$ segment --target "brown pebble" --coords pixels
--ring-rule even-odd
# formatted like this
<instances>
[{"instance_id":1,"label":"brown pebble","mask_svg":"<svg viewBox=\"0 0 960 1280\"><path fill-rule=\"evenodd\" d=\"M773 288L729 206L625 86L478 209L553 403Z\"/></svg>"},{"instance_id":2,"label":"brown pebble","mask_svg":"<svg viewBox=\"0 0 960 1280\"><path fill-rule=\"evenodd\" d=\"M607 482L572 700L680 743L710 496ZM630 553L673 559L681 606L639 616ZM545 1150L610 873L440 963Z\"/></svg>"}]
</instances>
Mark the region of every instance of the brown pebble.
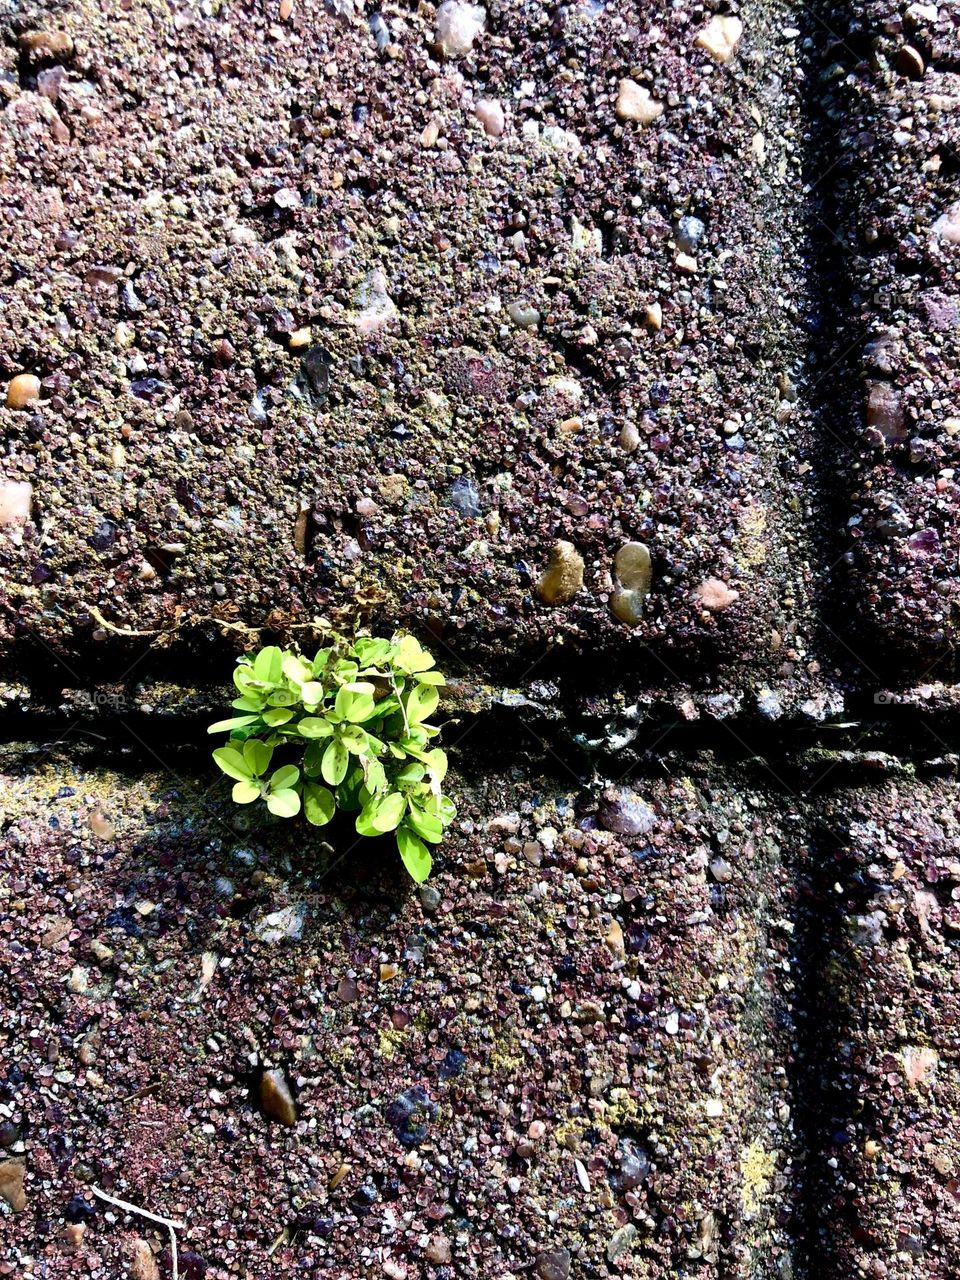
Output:
<instances>
[{"instance_id":1,"label":"brown pebble","mask_svg":"<svg viewBox=\"0 0 960 1280\"><path fill-rule=\"evenodd\" d=\"M337 1169L330 1179L328 1185L328 1189L332 1191L336 1189L343 1181L349 1172L350 1166L344 1162L339 1165Z\"/></svg>"},{"instance_id":2,"label":"brown pebble","mask_svg":"<svg viewBox=\"0 0 960 1280\"><path fill-rule=\"evenodd\" d=\"M399 971L398 965L392 963L385 963L380 965L380 982L386 982L390 981L396 977Z\"/></svg>"},{"instance_id":3,"label":"brown pebble","mask_svg":"<svg viewBox=\"0 0 960 1280\"><path fill-rule=\"evenodd\" d=\"M522 852L525 861L531 865L536 866L540 866L543 858L543 849L540 843L536 841L528 841L523 844Z\"/></svg>"},{"instance_id":4,"label":"brown pebble","mask_svg":"<svg viewBox=\"0 0 960 1280\"><path fill-rule=\"evenodd\" d=\"M8 1159L0 1162L0 1198L4 1199L15 1213L23 1212L27 1202L24 1187L25 1165L23 1161L18 1159Z\"/></svg>"},{"instance_id":5,"label":"brown pebble","mask_svg":"<svg viewBox=\"0 0 960 1280\"><path fill-rule=\"evenodd\" d=\"M54 57L67 57L73 52L73 41L67 32L61 30L49 31L40 29L26 32L20 36L19 41L21 48L28 52L35 52Z\"/></svg>"},{"instance_id":6,"label":"brown pebble","mask_svg":"<svg viewBox=\"0 0 960 1280\"><path fill-rule=\"evenodd\" d=\"M560 605L569 603L583 586L584 562L582 557L571 542L561 540L554 545L548 565L540 580L537 589L541 599L548 605Z\"/></svg>"},{"instance_id":7,"label":"brown pebble","mask_svg":"<svg viewBox=\"0 0 960 1280\"><path fill-rule=\"evenodd\" d=\"M12 378L8 386L6 401L7 406L14 409L23 409L40 398L40 379L32 374L22 373Z\"/></svg>"},{"instance_id":8,"label":"brown pebble","mask_svg":"<svg viewBox=\"0 0 960 1280\"><path fill-rule=\"evenodd\" d=\"M621 925L614 919L608 927L605 937L605 944L613 956L617 959L623 959L625 955L625 944L623 931Z\"/></svg>"},{"instance_id":9,"label":"brown pebble","mask_svg":"<svg viewBox=\"0 0 960 1280\"><path fill-rule=\"evenodd\" d=\"M900 48L897 58L897 69L904 75L915 80L919 80L923 78L925 71L925 66L922 56L913 46L905 45Z\"/></svg>"},{"instance_id":10,"label":"brown pebble","mask_svg":"<svg viewBox=\"0 0 960 1280\"><path fill-rule=\"evenodd\" d=\"M81 1248L86 1231L86 1225L83 1223L71 1223L65 1225L62 1235L62 1241L67 1251L72 1252L77 1252Z\"/></svg>"},{"instance_id":11,"label":"brown pebble","mask_svg":"<svg viewBox=\"0 0 960 1280\"><path fill-rule=\"evenodd\" d=\"M351 1003L357 1000L358 994L358 986L354 978L348 976L340 980L337 989L338 998L344 1003Z\"/></svg>"},{"instance_id":12,"label":"brown pebble","mask_svg":"<svg viewBox=\"0 0 960 1280\"><path fill-rule=\"evenodd\" d=\"M160 1271L149 1244L145 1239L135 1239L131 1248L130 1274L131 1280L160 1280Z\"/></svg>"},{"instance_id":13,"label":"brown pebble","mask_svg":"<svg viewBox=\"0 0 960 1280\"><path fill-rule=\"evenodd\" d=\"M89 826L92 833L99 839L108 840L113 838L115 834L115 827L108 817L98 810L89 818Z\"/></svg>"},{"instance_id":14,"label":"brown pebble","mask_svg":"<svg viewBox=\"0 0 960 1280\"><path fill-rule=\"evenodd\" d=\"M293 12L294 6L293 0L280 0L278 12L278 16L281 21L287 21L291 16Z\"/></svg>"},{"instance_id":15,"label":"brown pebble","mask_svg":"<svg viewBox=\"0 0 960 1280\"><path fill-rule=\"evenodd\" d=\"M266 1070L263 1074L260 1086L260 1098L262 1109L267 1116L287 1126L295 1126L297 1119L297 1110L283 1071L277 1068Z\"/></svg>"},{"instance_id":16,"label":"brown pebble","mask_svg":"<svg viewBox=\"0 0 960 1280\"><path fill-rule=\"evenodd\" d=\"M444 1235L436 1234L430 1238L425 1250L426 1259L434 1265L441 1266L450 1265L452 1258L452 1252L449 1240Z\"/></svg>"}]
</instances>

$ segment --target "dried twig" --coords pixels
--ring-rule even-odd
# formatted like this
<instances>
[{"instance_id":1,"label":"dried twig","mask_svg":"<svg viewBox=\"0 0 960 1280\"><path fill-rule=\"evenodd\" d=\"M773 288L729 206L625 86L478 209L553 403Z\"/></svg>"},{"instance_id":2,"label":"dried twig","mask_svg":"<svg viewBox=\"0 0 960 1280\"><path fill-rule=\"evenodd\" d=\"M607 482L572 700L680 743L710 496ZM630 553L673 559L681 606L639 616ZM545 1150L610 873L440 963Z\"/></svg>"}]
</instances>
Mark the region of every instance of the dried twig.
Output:
<instances>
[{"instance_id":1,"label":"dried twig","mask_svg":"<svg viewBox=\"0 0 960 1280\"><path fill-rule=\"evenodd\" d=\"M186 1230L185 1224L178 1221L169 1219L111 1195L94 1186L90 1186L91 1193L114 1206L168 1228L170 1236L171 1248L171 1264L172 1280L179 1280L177 1244L175 1229Z\"/></svg>"}]
</instances>

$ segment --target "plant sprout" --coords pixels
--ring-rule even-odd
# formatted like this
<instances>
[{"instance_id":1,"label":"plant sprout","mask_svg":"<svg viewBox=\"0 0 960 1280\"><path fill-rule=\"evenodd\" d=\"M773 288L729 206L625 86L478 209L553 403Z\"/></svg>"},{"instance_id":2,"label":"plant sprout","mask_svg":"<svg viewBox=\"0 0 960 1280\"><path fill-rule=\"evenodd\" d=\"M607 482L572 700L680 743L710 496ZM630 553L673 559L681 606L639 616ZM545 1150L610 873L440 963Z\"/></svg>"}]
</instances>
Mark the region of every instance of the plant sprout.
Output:
<instances>
[{"instance_id":1,"label":"plant sprout","mask_svg":"<svg viewBox=\"0 0 960 1280\"><path fill-rule=\"evenodd\" d=\"M301 812L315 827L327 824L338 810L356 811L356 831L370 838L394 832L401 860L414 881L424 882L432 867L429 845L439 843L456 810L441 788L448 767L445 752L429 745L441 730L427 721L439 705L439 690L445 683L432 658L412 635L398 634L391 640L367 637L352 640L334 633L311 660L293 648L266 647L239 660L232 676L239 696L231 704L238 714L209 726L208 733L229 733L228 743L212 752L218 767L234 781L233 800L242 805L261 802L278 818L294 818Z\"/></svg>"}]
</instances>

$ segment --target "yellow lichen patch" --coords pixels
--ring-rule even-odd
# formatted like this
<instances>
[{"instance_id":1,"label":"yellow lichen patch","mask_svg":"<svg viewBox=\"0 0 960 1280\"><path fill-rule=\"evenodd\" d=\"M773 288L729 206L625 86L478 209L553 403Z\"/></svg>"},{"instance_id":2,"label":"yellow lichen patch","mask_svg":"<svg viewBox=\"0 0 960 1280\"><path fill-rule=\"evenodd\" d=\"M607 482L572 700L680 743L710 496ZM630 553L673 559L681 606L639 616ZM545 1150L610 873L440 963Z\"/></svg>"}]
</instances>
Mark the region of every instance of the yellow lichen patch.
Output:
<instances>
[{"instance_id":1,"label":"yellow lichen patch","mask_svg":"<svg viewBox=\"0 0 960 1280\"><path fill-rule=\"evenodd\" d=\"M745 567L754 567L765 563L767 556L767 543L766 534L768 519L768 512L765 506L758 504L753 504L746 507L741 513L738 520L740 533L738 561Z\"/></svg>"},{"instance_id":2,"label":"yellow lichen patch","mask_svg":"<svg viewBox=\"0 0 960 1280\"><path fill-rule=\"evenodd\" d=\"M385 1029L380 1032L378 1049L381 1056L391 1062L396 1056L398 1048L402 1043L406 1034L403 1030L392 1029Z\"/></svg>"},{"instance_id":3,"label":"yellow lichen patch","mask_svg":"<svg viewBox=\"0 0 960 1280\"><path fill-rule=\"evenodd\" d=\"M770 1184L776 1165L776 1160L774 1155L765 1151L759 1141L755 1140L741 1155L740 1168L743 1181L741 1192L743 1210L745 1214L757 1213L770 1188Z\"/></svg>"}]
</instances>

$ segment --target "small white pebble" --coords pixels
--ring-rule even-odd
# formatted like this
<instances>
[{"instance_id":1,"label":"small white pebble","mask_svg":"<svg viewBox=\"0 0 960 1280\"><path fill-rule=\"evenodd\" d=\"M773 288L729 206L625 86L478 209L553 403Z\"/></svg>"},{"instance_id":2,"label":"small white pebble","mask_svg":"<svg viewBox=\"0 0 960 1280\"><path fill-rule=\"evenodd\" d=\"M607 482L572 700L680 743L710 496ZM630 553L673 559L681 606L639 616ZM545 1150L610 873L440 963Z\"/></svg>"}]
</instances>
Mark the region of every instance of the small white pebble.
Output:
<instances>
[{"instance_id":1,"label":"small white pebble","mask_svg":"<svg viewBox=\"0 0 960 1280\"><path fill-rule=\"evenodd\" d=\"M504 133L505 127L505 115L500 102L494 99L479 99L475 105L474 114L489 136L498 137Z\"/></svg>"},{"instance_id":2,"label":"small white pebble","mask_svg":"<svg viewBox=\"0 0 960 1280\"><path fill-rule=\"evenodd\" d=\"M719 15L714 17L698 35L695 42L697 46L704 50L719 63L727 63L735 52L743 34L743 23L739 18L727 15Z\"/></svg>"},{"instance_id":3,"label":"small white pebble","mask_svg":"<svg viewBox=\"0 0 960 1280\"><path fill-rule=\"evenodd\" d=\"M446 58L460 58L469 53L477 36L483 31L486 24L486 10L481 6L465 2L465 0L444 0L437 12L435 43Z\"/></svg>"},{"instance_id":4,"label":"small white pebble","mask_svg":"<svg viewBox=\"0 0 960 1280\"><path fill-rule=\"evenodd\" d=\"M620 82L615 108L616 116L623 121L634 121L644 126L652 123L662 115L664 110L663 104L654 100L647 88L628 78L624 78Z\"/></svg>"}]
</instances>

